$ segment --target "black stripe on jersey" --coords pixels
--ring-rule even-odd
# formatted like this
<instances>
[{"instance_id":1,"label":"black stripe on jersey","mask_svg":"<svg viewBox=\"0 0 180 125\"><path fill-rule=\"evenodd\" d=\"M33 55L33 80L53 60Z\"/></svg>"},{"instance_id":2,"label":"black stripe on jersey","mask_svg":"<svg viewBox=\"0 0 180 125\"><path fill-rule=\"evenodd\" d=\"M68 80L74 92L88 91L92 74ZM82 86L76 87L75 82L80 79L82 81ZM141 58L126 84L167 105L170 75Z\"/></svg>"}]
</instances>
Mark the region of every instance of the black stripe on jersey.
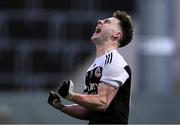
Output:
<instances>
[{"instance_id":1,"label":"black stripe on jersey","mask_svg":"<svg viewBox=\"0 0 180 125\"><path fill-rule=\"evenodd\" d=\"M111 56L110 60L110 64L112 61L113 54L111 52L111 54L110 58Z\"/></svg>"},{"instance_id":2,"label":"black stripe on jersey","mask_svg":"<svg viewBox=\"0 0 180 125\"><path fill-rule=\"evenodd\" d=\"M105 64L106 65L112 62L113 55L112 51L110 54L106 55Z\"/></svg>"},{"instance_id":3,"label":"black stripe on jersey","mask_svg":"<svg viewBox=\"0 0 180 125\"><path fill-rule=\"evenodd\" d=\"M124 68L128 74L129 76L130 78L132 73L130 68L129 65L125 66Z\"/></svg>"},{"instance_id":4,"label":"black stripe on jersey","mask_svg":"<svg viewBox=\"0 0 180 125\"><path fill-rule=\"evenodd\" d=\"M106 65L109 59L109 55L106 55L105 64Z\"/></svg>"}]
</instances>

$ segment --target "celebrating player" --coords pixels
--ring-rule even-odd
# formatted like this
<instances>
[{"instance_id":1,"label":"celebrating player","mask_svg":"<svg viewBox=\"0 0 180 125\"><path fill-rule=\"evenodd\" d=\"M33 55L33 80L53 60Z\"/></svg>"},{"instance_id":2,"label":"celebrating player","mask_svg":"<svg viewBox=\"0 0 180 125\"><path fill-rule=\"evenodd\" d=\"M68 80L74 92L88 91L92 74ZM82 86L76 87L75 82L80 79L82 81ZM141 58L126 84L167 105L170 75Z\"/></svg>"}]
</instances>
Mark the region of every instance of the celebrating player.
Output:
<instances>
[{"instance_id":1,"label":"celebrating player","mask_svg":"<svg viewBox=\"0 0 180 125\"><path fill-rule=\"evenodd\" d=\"M131 17L125 12L119 11L114 12L112 17L101 20L99 20L94 33L91 38L92 42L96 45L96 58L93 64L89 67L85 76L85 83L84 94L78 94L73 91L73 83L71 80L67 80L62 83L58 90L58 94L52 91L51 91L47 102L57 109L71 116L76 118L85 120L89 120L89 124L128 124L129 106L130 93L131 81L131 71L129 66L122 56L117 50L117 48L126 46L132 39L133 35L133 27ZM65 105L60 101L60 96L70 101L75 103L71 105Z\"/></svg>"}]
</instances>

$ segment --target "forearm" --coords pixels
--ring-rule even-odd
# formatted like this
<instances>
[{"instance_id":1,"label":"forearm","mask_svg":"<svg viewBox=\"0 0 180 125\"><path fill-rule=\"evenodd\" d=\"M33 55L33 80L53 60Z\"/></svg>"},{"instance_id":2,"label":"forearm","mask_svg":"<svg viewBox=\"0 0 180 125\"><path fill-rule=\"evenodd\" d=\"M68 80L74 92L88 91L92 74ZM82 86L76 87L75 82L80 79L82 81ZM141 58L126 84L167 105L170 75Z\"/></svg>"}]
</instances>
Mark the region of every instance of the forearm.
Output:
<instances>
[{"instance_id":1,"label":"forearm","mask_svg":"<svg viewBox=\"0 0 180 125\"><path fill-rule=\"evenodd\" d=\"M77 104L73 104L71 105L65 105L62 109L58 109L61 111L66 114L75 118L77 118L82 120L86 120L90 119L88 118L90 113L87 109Z\"/></svg>"},{"instance_id":2,"label":"forearm","mask_svg":"<svg viewBox=\"0 0 180 125\"><path fill-rule=\"evenodd\" d=\"M62 97L67 99L68 100L72 101L77 104L78 104L83 107L87 108L89 110L101 111L105 111L108 105L107 104L107 93L106 89L109 87L105 86L103 85L105 84L99 84L98 93L99 94L92 95L88 95L78 94L73 92L73 82L70 80L66 81L65 80L58 90L59 95L63 96Z\"/></svg>"},{"instance_id":3,"label":"forearm","mask_svg":"<svg viewBox=\"0 0 180 125\"><path fill-rule=\"evenodd\" d=\"M78 104L90 110L100 111L104 111L106 107L106 100L105 96L99 97L99 95L84 95L75 93L73 96L72 100L70 101L74 101L73 102Z\"/></svg>"}]
</instances>

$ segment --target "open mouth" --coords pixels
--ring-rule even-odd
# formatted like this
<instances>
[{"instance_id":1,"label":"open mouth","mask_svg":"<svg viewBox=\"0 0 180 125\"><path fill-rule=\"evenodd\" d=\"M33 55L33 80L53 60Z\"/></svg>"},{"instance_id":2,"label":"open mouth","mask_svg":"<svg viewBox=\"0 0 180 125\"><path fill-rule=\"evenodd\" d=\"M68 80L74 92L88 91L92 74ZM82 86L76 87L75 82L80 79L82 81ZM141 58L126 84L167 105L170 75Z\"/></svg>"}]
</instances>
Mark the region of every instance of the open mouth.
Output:
<instances>
[{"instance_id":1,"label":"open mouth","mask_svg":"<svg viewBox=\"0 0 180 125\"><path fill-rule=\"evenodd\" d=\"M102 32L101 31L101 28L100 27L96 27L96 28L95 32L98 33Z\"/></svg>"}]
</instances>

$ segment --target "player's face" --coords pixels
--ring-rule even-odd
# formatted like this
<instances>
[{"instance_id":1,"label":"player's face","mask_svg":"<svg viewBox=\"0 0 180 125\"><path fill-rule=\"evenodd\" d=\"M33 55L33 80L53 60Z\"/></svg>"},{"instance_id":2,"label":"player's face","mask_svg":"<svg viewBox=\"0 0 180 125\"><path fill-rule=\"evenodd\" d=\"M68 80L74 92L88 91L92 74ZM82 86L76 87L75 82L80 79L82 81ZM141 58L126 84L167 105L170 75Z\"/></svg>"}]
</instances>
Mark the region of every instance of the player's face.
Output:
<instances>
[{"instance_id":1,"label":"player's face","mask_svg":"<svg viewBox=\"0 0 180 125\"><path fill-rule=\"evenodd\" d=\"M99 39L101 41L106 41L111 38L111 35L112 37L113 33L118 32L120 32L119 24L119 20L113 17L109 18L107 18L103 20L98 20L98 24L97 25L94 33L91 38L92 41L95 40Z\"/></svg>"}]
</instances>

